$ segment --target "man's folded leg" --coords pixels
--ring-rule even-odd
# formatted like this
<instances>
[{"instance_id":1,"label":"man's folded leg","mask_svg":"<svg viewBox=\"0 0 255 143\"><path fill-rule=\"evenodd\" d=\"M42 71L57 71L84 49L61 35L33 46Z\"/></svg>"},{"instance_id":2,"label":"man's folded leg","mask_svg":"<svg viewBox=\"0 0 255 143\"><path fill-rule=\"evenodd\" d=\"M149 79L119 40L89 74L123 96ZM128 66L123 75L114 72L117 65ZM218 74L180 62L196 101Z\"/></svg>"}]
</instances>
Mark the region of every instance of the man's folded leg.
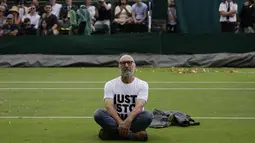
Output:
<instances>
[{"instance_id":1,"label":"man's folded leg","mask_svg":"<svg viewBox=\"0 0 255 143\"><path fill-rule=\"evenodd\" d=\"M140 114L139 113L133 121L131 127L130 131L131 130L133 134L132 135L132 140L146 141L148 140L148 136L146 130L148 128L152 121L152 113L148 111L144 110L146 111L142 111Z\"/></svg>"},{"instance_id":2,"label":"man's folded leg","mask_svg":"<svg viewBox=\"0 0 255 143\"><path fill-rule=\"evenodd\" d=\"M121 137L119 135L119 131L117 122L104 110L100 109L99 109L95 111L94 118L98 125L99 124L102 128L99 133L99 138L103 140L127 140L127 138Z\"/></svg>"},{"instance_id":3,"label":"man's folded leg","mask_svg":"<svg viewBox=\"0 0 255 143\"><path fill-rule=\"evenodd\" d=\"M117 122L104 110L100 109L97 109L94 115L95 122L96 121L102 128L99 133L99 135L100 139L105 140L128 140L147 141L148 139L148 137L146 132L146 128L151 124L152 120L152 114L148 111L143 111L133 120L130 131L128 137L122 137L119 135L119 131Z\"/></svg>"}]
</instances>

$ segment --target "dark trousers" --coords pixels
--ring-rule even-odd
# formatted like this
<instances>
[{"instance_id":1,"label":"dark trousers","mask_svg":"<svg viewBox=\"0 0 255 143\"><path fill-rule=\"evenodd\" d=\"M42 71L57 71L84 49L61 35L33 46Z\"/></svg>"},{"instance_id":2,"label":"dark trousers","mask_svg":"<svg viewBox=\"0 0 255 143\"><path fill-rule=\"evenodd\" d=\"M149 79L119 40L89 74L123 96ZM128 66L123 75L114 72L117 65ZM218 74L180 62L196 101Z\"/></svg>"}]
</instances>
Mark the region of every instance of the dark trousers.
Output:
<instances>
[{"instance_id":1,"label":"dark trousers","mask_svg":"<svg viewBox=\"0 0 255 143\"><path fill-rule=\"evenodd\" d=\"M123 138L119 136L119 131L117 122L104 110L100 109L96 110L96 111L94 115L94 118L97 124L99 124L102 128L104 130L109 133L111 133L112 140L120 139ZM148 128L152 121L152 114L148 111L142 111L139 115L138 114L132 122L131 129L130 127L131 132L130 132L128 137L126 139L131 138L131 134L132 132L134 133L142 131L145 131L147 127ZM123 139L125 139L124 137Z\"/></svg>"},{"instance_id":2,"label":"dark trousers","mask_svg":"<svg viewBox=\"0 0 255 143\"><path fill-rule=\"evenodd\" d=\"M78 26L78 35L84 35L86 24L85 20L84 22L81 22Z\"/></svg>"},{"instance_id":3,"label":"dark trousers","mask_svg":"<svg viewBox=\"0 0 255 143\"><path fill-rule=\"evenodd\" d=\"M122 32L127 33L134 32L134 33L138 32L143 33L148 31L148 29L146 25L144 24L127 24L129 23L122 25L121 25L117 23L113 23L111 27L112 27L112 33Z\"/></svg>"},{"instance_id":4,"label":"dark trousers","mask_svg":"<svg viewBox=\"0 0 255 143\"><path fill-rule=\"evenodd\" d=\"M235 31L236 26L236 22L221 22L221 31L224 32L234 33Z\"/></svg>"},{"instance_id":5,"label":"dark trousers","mask_svg":"<svg viewBox=\"0 0 255 143\"><path fill-rule=\"evenodd\" d=\"M112 23L111 27L112 31L111 31L113 34L119 32L127 33L132 32L132 28L131 30L132 26L132 24L129 24L127 23L123 25L119 24L115 22L113 23Z\"/></svg>"},{"instance_id":6,"label":"dark trousers","mask_svg":"<svg viewBox=\"0 0 255 143\"><path fill-rule=\"evenodd\" d=\"M144 32L148 32L148 29L146 24L132 24L131 27L131 32L135 32L133 33L137 32L144 33Z\"/></svg>"}]
</instances>

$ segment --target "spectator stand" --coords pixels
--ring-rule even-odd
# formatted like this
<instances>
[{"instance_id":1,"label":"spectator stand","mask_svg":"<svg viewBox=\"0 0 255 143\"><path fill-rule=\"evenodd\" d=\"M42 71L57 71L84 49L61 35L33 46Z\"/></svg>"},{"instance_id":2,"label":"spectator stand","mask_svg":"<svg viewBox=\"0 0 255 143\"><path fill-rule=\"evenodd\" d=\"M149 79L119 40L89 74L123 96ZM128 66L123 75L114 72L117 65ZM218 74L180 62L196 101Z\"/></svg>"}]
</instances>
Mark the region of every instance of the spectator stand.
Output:
<instances>
[{"instance_id":1,"label":"spectator stand","mask_svg":"<svg viewBox=\"0 0 255 143\"><path fill-rule=\"evenodd\" d=\"M146 19L147 23L148 32L151 32L151 27L152 23L153 23L151 19L153 15L152 13L153 5L152 7L153 3L152 0L143 0L141 1L148 5L148 14ZM24 3L24 5L28 7L31 3L33 1L29 0L19 0L21 1L13 0L8 0L7 3L9 8L10 8L14 5L19 5L20 3ZM112 5L111 12L111 19L110 17L111 25L115 17L114 12L115 14L115 7L118 5L119 1L120 0L105 0L106 2L111 4ZM86 3L82 0L73 0L72 3L72 5L74 5L78 8L81 6L79 5L83 5ZM39 8L43 10L46 3L50 1L47 0L40 0L39 3ZM128 4L132 6L135 2L135 0L128 0ZM93 0L93 4L96 8L98 4L98 0ZM64 0L57 0L57 3L62 4L66 1ZM60 27L57 29L61 29L61 25Z\"/></svg>"},{"instance_id":2,"label":"spectator stand","mask_svg":"<svg viewBox=\"0 0 255 143\"><path fill-rule=\"evenodd\" d=\"M149 21L149 17L151 17L151 6L152 2L151 1L153 0L142 0L142 2L144 2L148 7L148 11L147 18L144 20L148 22L147 23L148 32L150 32L151 22ZM120 5L119 4L119 0L104 0L107 2L111 3L112 6L111 11L111 25L113 24L115 17L115 10L116 6ZM128 0L128 3L126 3L132 7L133 4L135 4L135 0ZM98 4L97 3L97 0L94 0L94 5Z\"/></svg>"}]
</instances>

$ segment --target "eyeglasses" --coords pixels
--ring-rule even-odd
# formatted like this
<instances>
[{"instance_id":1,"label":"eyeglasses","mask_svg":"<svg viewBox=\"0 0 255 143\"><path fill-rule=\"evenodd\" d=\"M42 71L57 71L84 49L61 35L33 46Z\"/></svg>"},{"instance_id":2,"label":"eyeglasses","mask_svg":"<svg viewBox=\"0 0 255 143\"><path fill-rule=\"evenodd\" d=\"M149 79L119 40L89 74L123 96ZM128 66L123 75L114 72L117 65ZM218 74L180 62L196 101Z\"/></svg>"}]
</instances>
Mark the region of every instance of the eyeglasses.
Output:
<instances>
[{"instance_id":1,"label":"eyeglasses","mask_svg":"<svg viewBox=\"0 0 255 143\"><path fill-rule=\"evenodd\" d=\"M118 63L122 66L125 66L127 64L129 66L130 66L135 62L133 61L122 61L124 62L120 62Z\"/></svg>"}]
</instances>

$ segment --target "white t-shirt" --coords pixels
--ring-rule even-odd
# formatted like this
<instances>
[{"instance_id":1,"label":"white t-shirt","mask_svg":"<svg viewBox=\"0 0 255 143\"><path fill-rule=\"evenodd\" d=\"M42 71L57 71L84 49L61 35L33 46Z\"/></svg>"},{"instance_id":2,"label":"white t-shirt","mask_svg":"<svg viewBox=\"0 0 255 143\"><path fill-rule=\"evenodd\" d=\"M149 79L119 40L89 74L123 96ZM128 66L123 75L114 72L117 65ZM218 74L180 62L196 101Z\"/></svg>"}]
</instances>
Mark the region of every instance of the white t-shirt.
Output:
<instances>
[{"instance_id":1,"label":"white t-shirt","mask_svg":"<svg viewBox=\"0 0 255 143\"><path fill-rule=\"evenodd\" d=\"M29 18L31 22L31 24L35 25L36 30L37 29L39 25L40 18L40 14L39 16L36 12L34 15L28 14L22 17L22 21L23 23L25 18Z\"/></svg>"},{"instance_id":2,"label":"white t-shirt","mask_svg":"<svg viewBox=\"0 0 255 143\"><path fill-rule=\"evenodd\" d=\"M142 99L146 101L147 103L148 97L148 87L149 89L148 83L144 81L137 78L135 78L133 82L129 84L126 84L122 82L121 77L118 77L114 79L109 81L105 84L104 91L104 99L108 98L113 99L114 105L115 108L120 117L123 119L127 118L128 116L132 111L135 106L137 98L138 99Z\"/></svg>"},{"instance_id":3,"label":"white t-shirt","mask_svg":"<svg viewBox=\"0 0 255 143\"><path fill-rule=\"evenodd\" d=\"M59 17L59 16L62 6L61 4L56 3L56 4L52 6L52 12L51 13L55 15L55 17L56 15L58 19Z\"/></svg>"},{"instance_id":4,"label":"white t-shirt","mask_svg":"<svg viewBox=\"0 0 255 143\"><path fill-rule=\"evenodd\" d=\"M89 6L88 6L87 10L89 11L91 18L94 17L95 17L96 11L96 10L95 6L91 5Z\"/></svg>"},{"instance_id":5,"label":"white t-shirt","mask_svg":"<svg viewBox=\"0 0 255 143\"><path fill-rule=\"evenodd\" d=\"M229 18L229 19L228 21L226 16L224 16L220 15L220 22L228 22L226 21L232 22L236 22L237 21L237 17L235 13L235 16ZM228 3L226 2L222 2L219 7L219 11L223 11L227 12L228 7ZM238 5L236 3L230 2L230 11L233 10L237 11L238 9Z\"/></svg>"},{"instance_id":6,"label":"white t-shirt","mask_svg":"<svg viewBox=\"0 0 255 143\"><path fill-rule=\"evenodd\" d=\"M130 15L129 17L125 9L122 10L122 12L120 6L117 6L115 9L115 15L119 13L121 10L121 12L118 18L122 19L126 19L130 17ZM132 7L130 5L126 5L126 8L130 14L132 11Z\"/></svg>"}]
</instances>

